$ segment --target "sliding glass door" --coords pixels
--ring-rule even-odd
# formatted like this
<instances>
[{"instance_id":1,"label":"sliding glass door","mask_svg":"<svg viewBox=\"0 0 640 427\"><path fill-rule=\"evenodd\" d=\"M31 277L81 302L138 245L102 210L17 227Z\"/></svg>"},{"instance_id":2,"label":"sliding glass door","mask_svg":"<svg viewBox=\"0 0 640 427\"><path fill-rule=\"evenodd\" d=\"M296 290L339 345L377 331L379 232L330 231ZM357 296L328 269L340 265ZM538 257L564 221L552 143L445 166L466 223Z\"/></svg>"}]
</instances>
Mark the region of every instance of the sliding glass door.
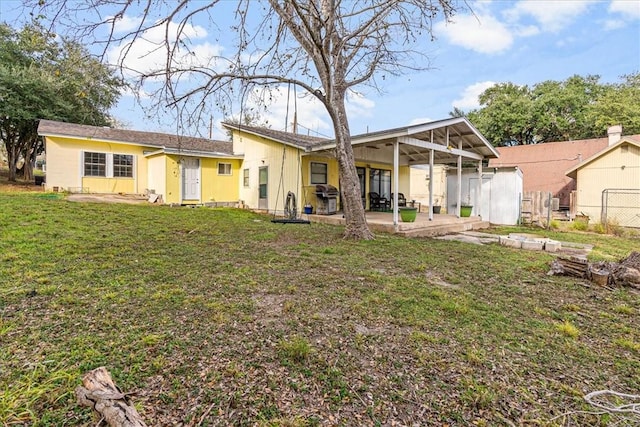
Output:
<instances>
[{"instance_id":1,"label":"sliding glass door","mask_svg":"<svg viewBox=\"0 0 640 427\"><path fill-rule=\"evenodd\" d=\"M375 169L370 169L369 190L371 192L376 192L382 197L390 201L391 193L391 170Z\"/></svg>"}]
</instances>

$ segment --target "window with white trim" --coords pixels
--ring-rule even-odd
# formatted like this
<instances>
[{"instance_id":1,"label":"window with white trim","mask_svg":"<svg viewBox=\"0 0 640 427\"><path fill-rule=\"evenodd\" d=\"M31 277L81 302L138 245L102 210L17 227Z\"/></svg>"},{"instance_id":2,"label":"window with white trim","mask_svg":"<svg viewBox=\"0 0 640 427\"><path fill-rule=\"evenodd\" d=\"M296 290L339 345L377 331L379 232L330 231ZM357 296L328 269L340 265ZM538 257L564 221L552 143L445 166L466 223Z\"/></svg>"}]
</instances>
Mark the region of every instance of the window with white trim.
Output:
<instances>
[{"instance_id":1,"label":"window with white trim","mask_svg":"<svg viewBox=\"0 0 640 427\"><path fill-rule=\"evenodd\" d=\"M89 176L106 177L106 153L102 153L84 152L84 176Z\"/></svg>"},{"instance_id":2,"label":"window with white trim","mask_svg":"<svg viewBox=\"0 0 640 427\"><path fill-rule=\"evenodd\" d=\"M328 168L327 163L311 162L310 167L311 171L311 175L310 180L311 184L327 184Z\"/></svg>"},{"instance_id":3,"label":"window with white trim","mask_svg":"<svg viewBox=\"0 0 640 427\"><path fill-rule=\"evenodd\" d=\"M218 175L232 175L232 172L231 163L225 163L219 162L218 165Z\"/></svg>"},{"instance_id":4,"label":"window with white trim","mask_svg":"<svg viewBox=\"0 0 640 427\"><path fill-rule=\"evenodd\" d=\"M249 169L247 168L243 170L243 186L245 187L249 187Z\"/></svg>"},{"instance_id":5,"label":"window with white trim","mask_svg":"<svg viewBox=\"0 0 640 427\"><path fill-rule=\"evenodd\" d=\"M105 153L89 152L83 152L83 176L92 177L100 177L133 178L134 170L134 156L132 155Z\"/></svg>"},{"instance_id":6,"label":"window with white trim","mask_svg":"<svg viewBox=\"0 0 640 427\"><path fill-rule=\"evenodd\" d=\"M124 177L133 178L133 155L113 154L113 177Z\"/></svg>"}]
</instances>

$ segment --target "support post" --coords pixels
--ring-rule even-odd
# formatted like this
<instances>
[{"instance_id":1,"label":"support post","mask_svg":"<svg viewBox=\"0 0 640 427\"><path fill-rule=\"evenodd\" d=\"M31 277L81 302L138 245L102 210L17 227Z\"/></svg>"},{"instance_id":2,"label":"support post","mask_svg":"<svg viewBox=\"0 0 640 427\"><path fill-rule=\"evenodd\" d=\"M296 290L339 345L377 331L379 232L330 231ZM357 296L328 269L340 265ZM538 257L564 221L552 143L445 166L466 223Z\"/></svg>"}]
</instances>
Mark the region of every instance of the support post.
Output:
<instances>
[{"instance_id":1,"label":"support post","mask_svg":"<svg viewBox=\"0 0 640 427\"><path fill-rule=\"evenodd\" d=\"M478 161L478 180L477 195L476 199L477 199L474 203L477 208L476 211L476 215L480 216L482 219L482 204L483 200L482 195L482 181L483 169L482 160Z\"/></svg>"},{"instance_id":2,"label":"support post","mask_svg":"<svg viewBox=\"0 0 640 427\"><path fill-rule=\"evenodd\" d=\"M434 150L430 150L429 167L429 178L430 176L429 185L429 221L433 221L433 183L434 155ZM433 144L433 131L431 131L431 141Z\"/></svg>"},{"instance_id":3,"label":"support post","mask_svg":"<svg viewBox=\"0 0 640 427\"><path fill-rule=\"evenodd\" d=\"M393 195L394 193L393 202L393 223L397 230L398 222L398 196L399 186L398 182L399 178L399 143L397 139L394 142L393 151L394 149L393 170Z\"/></svg>"}]
</instances>

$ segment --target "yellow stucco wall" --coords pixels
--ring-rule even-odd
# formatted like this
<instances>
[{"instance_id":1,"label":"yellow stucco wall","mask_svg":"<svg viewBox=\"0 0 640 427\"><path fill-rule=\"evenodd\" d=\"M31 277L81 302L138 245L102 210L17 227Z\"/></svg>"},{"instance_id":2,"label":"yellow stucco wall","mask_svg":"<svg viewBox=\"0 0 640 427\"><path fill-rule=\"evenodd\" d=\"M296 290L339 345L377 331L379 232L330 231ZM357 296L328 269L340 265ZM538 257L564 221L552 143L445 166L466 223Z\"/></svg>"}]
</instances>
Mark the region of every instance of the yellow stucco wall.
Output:
<instances>
[{"instance_id":1,"label":"yellow stucco wall","mask_svg":"<svg viewBox=\"0 0 640 427\"><path fill-rule=\"evenodd\" d=\"M240 150L245 155L237 176L236 185L239 190L239 199L244 201L247 206L253 209L266 209L282 213L284 206L284 199L290 190L296 194L299 210L303 204L303 199L301 189L302 176L299 157L303 153L296 148L243 132L234 131L233 135L234 153L240 154ZM259 206L259 168L268 168L268 183L267 206ZM245 187L243 181L243 169L249 169L249 185Z\"/></svg>"},{"instance_id":2,"label":"yellow stucco wall","mask_svg":"<svg viewBox=\"0 0 640 427\"><path fill-rule=\"evenodd\" d=\"M162 201L167 202L166 195L167 181L166 156L162 153L147 157L148 182L150 187L149 190L153 190L157 194L162 196Z\"/></svg>"},{"instance_id":3,"label":"yellow stucco wall","mask_svg":"<svg viewBox=\"0 0 640 427\"><path fill-rule=\"evenodd\" d=\"M120 192L133 193L142 193L147 187L147 162L143 155L144 147L132 145L71 138L55 137L46 137L46 161L47 165L46 188L50 190L56 187L61 190L70 190L77 191L81 188L90 192L99 193L116 193ZM83 177L83 152L91 152L134 155L134 178Z\"/></svg>"},{"instance_id":4,"label":"yellow stucco wall","mask_svg":"<svg viewBox=\"0 0 640 427\"><path fill-rule=\"evenodd\" d=\"M234 202L239 200L239 189L238 178L241 173L241 168L242 160L238 159L212 158L200 158L200 197L195 200L182 200L182 174L180 162L185 156L165 155L166 181L166 189L163 197L166 203L178 203L193 204L211 202ZM227 163L231 164L231 175L218 175L218 163Z\"/></svg>"},{"instance_id":5,"label":"yellow stucco wall","mask_svg":"<svg viewBox=\"0 0 640 427\"><path fill-rule=\"evenodd\" d=\"M640 189L640 147L626 143L615 148L581 168L577 172L577 207L575 211L587 214L592 222L600 222L602 209L602 192L606 189Z\"/></svg>"},{"instance_id":6,"label":"yellow stucco wall","mask_svg":"<svg viewBox=\"0 0 640 427\"><path fill-rule=\"evenodd\" d=\"M239 159L221 159L207 158L201 160L202 175L202 202L215 201L237 201L239 198L239 176L241 173L240 167L242 163ZM218 175L218 163L227 163L231 164L231 175Z\"/></svg>"}]
</instances>

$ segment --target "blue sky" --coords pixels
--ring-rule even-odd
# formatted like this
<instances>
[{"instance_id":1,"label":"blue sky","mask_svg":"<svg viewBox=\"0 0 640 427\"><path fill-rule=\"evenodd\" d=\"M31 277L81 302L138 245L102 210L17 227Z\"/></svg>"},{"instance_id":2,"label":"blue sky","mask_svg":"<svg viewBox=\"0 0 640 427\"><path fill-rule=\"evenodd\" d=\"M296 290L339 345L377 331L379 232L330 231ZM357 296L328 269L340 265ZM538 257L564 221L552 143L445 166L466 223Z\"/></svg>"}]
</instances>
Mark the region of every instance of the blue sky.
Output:
<instances>
[{"instance_id":1,"label":"blue sky","mask_svg":"<svg viewBox=\"0 0 640 427\"><path fill-rule=\"evenodd\" d=\"M563 80L573 75L601 75L601 82L617 82L620 76L640 71L640 0L596 1L566 0L556 1L527 0L523 1L470 1L474 14L457 14L451 23L437 22L434 28L436 40L420 47L431 59L431 70L385 79L381 94L362 86L358 95L350 97L348 107L351 131L355 134L446 118L454 106L466 110L477 108L477 95L492 84L503 82L531 85L547 80ZM130 95L124 95L112 114L129 129L174 132L171 116L147 118ZM301 132L332 136L332 127L323 107L298 93L297 108ZM225 51L224 40L213 41L206 20L193 27L193 46L205 55ZM287 106L286 88L283 89L263 115L273 129L284 129ZM16 23L15 8L20 5L20 1L4 0L0 5L0 20ZM224 138L224 132L218 124L222 117L221 113L214 113L214 138ZM185 129L184 133L208 135L207 127L199 129ZM122 28L135 24L136 16L124 16ZM294 103L289 99L289 122ZM142 62L152 62L160 59L147 57ZM137 49L144 51L149 46L137 45ZM117 47L111 53L112 57L118 54ZM143 67L149 64L130 64Z\"/></svg>"}]
</instances>

